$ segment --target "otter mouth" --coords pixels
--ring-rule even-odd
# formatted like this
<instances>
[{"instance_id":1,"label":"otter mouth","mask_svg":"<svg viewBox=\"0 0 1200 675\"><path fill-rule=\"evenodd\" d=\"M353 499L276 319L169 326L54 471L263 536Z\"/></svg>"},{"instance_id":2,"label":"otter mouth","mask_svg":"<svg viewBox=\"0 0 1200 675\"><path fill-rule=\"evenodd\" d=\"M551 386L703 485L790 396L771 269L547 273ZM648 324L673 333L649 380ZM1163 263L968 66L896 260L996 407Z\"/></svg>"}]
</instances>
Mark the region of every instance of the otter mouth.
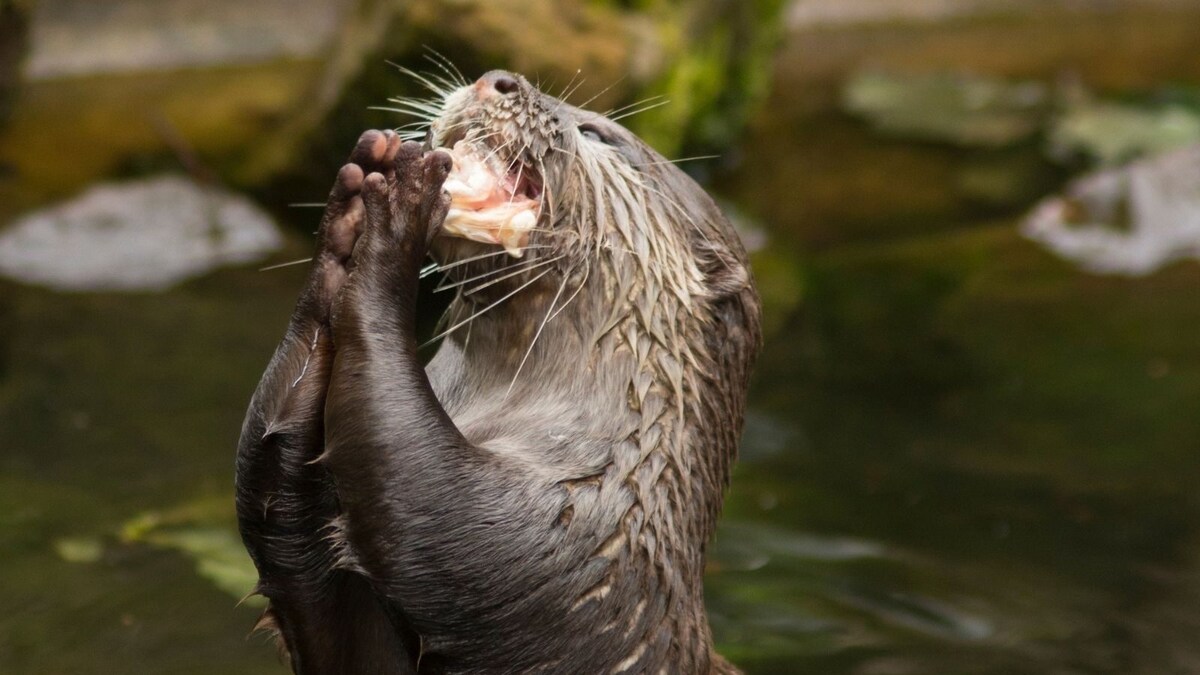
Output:
<instances>
[{"instance_id":1,"label":"otter mouth","mask_svg":"<svg viewBox=\"0 0 1200 675\"><path fill-rule=\"evenodd\" d=\"M512 257L522 257L530 235L539 217L543 187L541 175L521 159L506 161L500 158L498 153L481 144L459 139L449 151L454 164L444 186L451 196L450 208L442 228L442 233L488 244L501 245Z\"/></svg>"}]
</instances>

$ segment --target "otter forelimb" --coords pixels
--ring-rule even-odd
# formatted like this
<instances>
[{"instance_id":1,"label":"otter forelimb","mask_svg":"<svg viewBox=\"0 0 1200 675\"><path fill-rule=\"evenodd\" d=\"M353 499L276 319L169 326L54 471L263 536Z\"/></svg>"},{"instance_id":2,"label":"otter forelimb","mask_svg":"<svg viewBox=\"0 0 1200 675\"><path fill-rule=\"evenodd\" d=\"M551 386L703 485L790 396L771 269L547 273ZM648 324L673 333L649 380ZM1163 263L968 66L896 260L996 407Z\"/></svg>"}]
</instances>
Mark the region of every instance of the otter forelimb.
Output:
<instances>
[{"instance_id":1,"label":"otter forelimb","mask_svg":"<svg viewBox=\"0 0 1200 675\"><path fill-rule=\"evenodd\" d=\"M314 462L324 449L324 408L334 352L329 318L332 301L346 277L345 264L362 220L362 203L357 194L366 168L391 160L399 140L387 132L365 133L334 186L318 233L318 250L307 284L298 301L289 326L252 399L242 431L237 458L237 509L242 537L259 571L258 591L271 602L261 624L276 628L296 673L413 673L400 632L364 579L333 566L335 554L327 540L328 524L339 512L332 480L326 468Z\"/></svg>"}]
</instances>

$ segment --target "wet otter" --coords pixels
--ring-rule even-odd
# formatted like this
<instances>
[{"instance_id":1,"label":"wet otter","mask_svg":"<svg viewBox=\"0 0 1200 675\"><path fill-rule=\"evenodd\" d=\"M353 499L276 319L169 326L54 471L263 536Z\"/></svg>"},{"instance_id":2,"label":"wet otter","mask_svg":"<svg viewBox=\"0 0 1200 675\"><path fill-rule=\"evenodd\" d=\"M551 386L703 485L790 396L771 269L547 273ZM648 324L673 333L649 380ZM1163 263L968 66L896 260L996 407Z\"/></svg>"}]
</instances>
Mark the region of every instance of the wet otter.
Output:
<instances>
[{"instance_id":1,"label":"wet otter","mask_svg":"<svg viewBox=\"0 0 1200 675\"><path fill-rule=\"evenodd\" d=\"M318 253L288 329L250 405L238 450L237 505L242 536L260 573L259 591L270 600L269 614L298 673L736 673L713 649L701 591L706 544L713 532L739 437L749 370L759 348L759 306L743 249L730 225L700 187L620 125L540 92L521 76L495 70L474 83L433 81L437 94L425 147L388 132L366 132L335 182L319 232ZM417 282L427 254L437 262L457 295L448 313L445 340L427 368L420 365L414 331Z\"/></svg>"}]
</instances>

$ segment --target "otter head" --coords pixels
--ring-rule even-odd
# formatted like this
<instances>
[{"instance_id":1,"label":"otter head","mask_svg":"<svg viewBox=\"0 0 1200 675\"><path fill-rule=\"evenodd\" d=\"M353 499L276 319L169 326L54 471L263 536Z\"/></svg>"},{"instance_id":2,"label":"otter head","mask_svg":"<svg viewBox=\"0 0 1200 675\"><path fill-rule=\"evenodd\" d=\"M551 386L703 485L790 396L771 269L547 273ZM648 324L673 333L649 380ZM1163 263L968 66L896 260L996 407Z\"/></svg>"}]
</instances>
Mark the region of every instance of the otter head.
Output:
<instances>
[{"instance_id":1,"label":"otter head","mask_svg":"<svg viewBox=\"0 0 1200 675\"><path fill-rule=\"evenodd\" d=\"M538 90L521 75L493 70L473 83L455 87L454 81L422 78L438 95L430 101L400 101L423 117L412 137L424 135L430 146L451 151L456 164L445 186L452 196L452 207L431 254L457 280L503 268L546 272L546 276L642 275L689 307L693 299L735 292L750 285L744 252L735 232L704 191L688 176L621 125L603 115L578 108ZM515 274L503 287L532 278L527 274ZM605 270L598 262L612 262Z\"/></svg>"}]
</instances>

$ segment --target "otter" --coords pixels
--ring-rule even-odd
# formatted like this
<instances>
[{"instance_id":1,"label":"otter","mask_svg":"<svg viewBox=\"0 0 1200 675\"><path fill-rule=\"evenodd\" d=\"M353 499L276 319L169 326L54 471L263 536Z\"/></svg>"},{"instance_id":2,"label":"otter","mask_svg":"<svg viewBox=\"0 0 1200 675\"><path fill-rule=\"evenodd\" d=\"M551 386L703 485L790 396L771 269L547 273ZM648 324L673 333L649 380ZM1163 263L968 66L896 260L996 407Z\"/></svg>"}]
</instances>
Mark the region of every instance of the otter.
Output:
<instances>
[{"instance_id":1,"label":"otter","mask_svg":"<svg viewBox=\"0 0 1200 675\"><path fill-rule=\"evenodd\" d=\"M273 628L295 673L738 673L714 649L701 591L706 547L714 531L738 445L750 372L760 344L760 304L739 237L708 195L685 174L616 122L545 94L520 75L494 70L471 84L449 70L444 78L426 80L436 96L410 106L426 114L423 144L391 131L366 131L337 175L318 231L317 252L286 332L250 403L237 452L236 503L242 538L260 574L256 590L269 600L261 625ZM423 367L416 332L418 281L429 257L444 274L442 286L454 291L437 354Z\"/></svg>"}]
</instances>

